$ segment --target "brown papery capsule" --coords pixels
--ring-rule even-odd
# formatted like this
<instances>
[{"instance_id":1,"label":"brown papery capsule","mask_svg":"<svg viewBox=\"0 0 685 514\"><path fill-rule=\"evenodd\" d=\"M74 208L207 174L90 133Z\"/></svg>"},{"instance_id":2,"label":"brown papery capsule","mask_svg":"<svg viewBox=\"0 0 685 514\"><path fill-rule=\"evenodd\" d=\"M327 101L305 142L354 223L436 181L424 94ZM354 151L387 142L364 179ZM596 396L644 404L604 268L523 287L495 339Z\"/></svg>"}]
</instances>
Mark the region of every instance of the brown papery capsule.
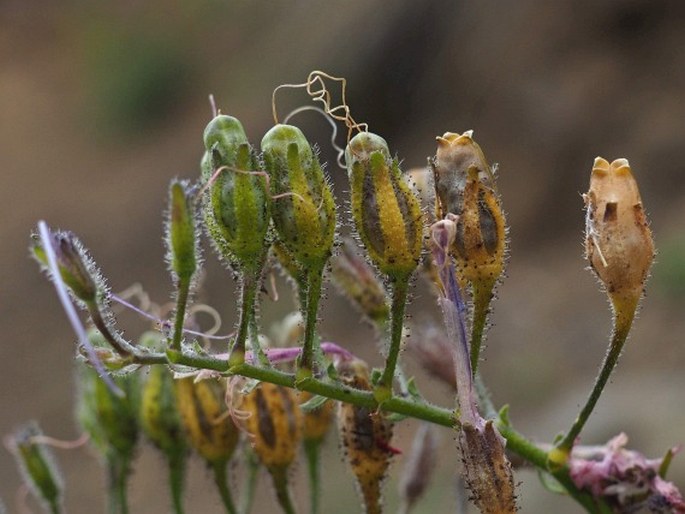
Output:
<instances>
[{"instance_id":1,"label":"brown papery capsule","mask_svg":"<svg viewBox=\"0 0 685 514\"><path fill-rule=\"evenodd\" d=\"M584 195L586 210L586 256L594 271L605 287L610 298L617 316L632 316L644 289L645 284L654 256L654 245L636 181L633 176L628 161L622 158L614 160L611 164L601 157L597 157L594 162L588 193Z\"/></svg>"},{"instance_id":2,"label":"brown papery capsule","mask_svg":"<svg viewBox=\"0 0 685 514\"><path fill-rule=\"evenodd\" d=\"M473 131L468 131L461 135L449 132L437 138L438 146L435 158L430 162L434 175L437 198L437 215L441 219L450 213L460 216L452 252L456 259L460 278L491 288L503 271L506 243L506 226L504 216L496 190L493 173L480 147L472 140Z\"/></svg>"},{"instance_id":3,"label":"brown papery capsule","mask_svg":"<svg viewBox=\"0 0 685 514\"><path fill-rule=\"evenodd\" d=\"M392 424L381 411L340 402L338 412L338 421L341 438L347 460L355 477L362 496L367 514L377 514L382 513L381 488L393 454L398 453L390 445L392 434ZM354 388L362 390L371 390L369 379L368 368L364 362L356 360L342 363L338 370L344 383Z\"/></svg>"}]
</instances>

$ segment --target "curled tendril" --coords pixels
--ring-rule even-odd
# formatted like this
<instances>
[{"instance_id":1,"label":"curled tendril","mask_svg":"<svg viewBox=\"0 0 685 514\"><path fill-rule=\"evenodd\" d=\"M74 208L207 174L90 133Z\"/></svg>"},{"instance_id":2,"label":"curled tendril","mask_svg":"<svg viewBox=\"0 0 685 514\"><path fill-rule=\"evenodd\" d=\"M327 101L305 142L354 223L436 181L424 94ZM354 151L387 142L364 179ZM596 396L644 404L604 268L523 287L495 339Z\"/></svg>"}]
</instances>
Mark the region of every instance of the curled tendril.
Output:
<instances>
[{"instance_id":1,"label":"curled tendril","mask_svg":"<svg viewBox=\"0 0 685 514\"><path fill-rule=\"evenodd\" d=\"M281 89L289 88L291 89L304 88L313 101L322 103L324 112L332 119L343 122L348 129L347 141L351 140L352 132L355 130L362 132L368 130L368 123L357 123L352 116L346 98L347 79L340 77L336 77L322 71L314 70L309 74L306 82L298 84L282 84L275 88L272 95L272 112L275 124L279 124L276 103L276 93ZM336 82L340 82L341 86L341 103L332 107L332 96L326 84L325 79Z\"/></svg>"}]
</instances>

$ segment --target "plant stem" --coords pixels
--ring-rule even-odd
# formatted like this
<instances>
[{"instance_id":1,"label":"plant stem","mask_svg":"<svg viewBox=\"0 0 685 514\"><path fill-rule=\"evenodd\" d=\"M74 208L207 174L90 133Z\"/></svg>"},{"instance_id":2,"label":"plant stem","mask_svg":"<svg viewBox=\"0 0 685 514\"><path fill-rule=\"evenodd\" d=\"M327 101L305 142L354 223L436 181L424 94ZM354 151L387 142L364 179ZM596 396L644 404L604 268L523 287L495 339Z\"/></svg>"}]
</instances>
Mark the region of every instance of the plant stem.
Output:
<instances>
[{"instance_id":1,"label":"plant stem","mask_svg":"<svg viewBox=\"0 0 685 514\"><path fill-rule=\"evenodd\" d=\"M296 510L293 504L289 489L287 469L286 467L278 467L269 470L272 476L277 499L285 514L296 514Z\"/></svg>"},{"instance_id":2,"label":"plant stem","mask_svg":"<svg viewBox=\"0 0 685 514\"><path fill-rule=\"evenodd\" d=\"M181 351L181 341L183 333L184 322L190 287L190 278L179 278L178 281L174 330L171 344L171 348L177 351Z\"/></svg>"},{"instance_id":3,"label":"plant stem","mask_svg":"<svg viewBox=\"0 0 685 514\"><path fill-rule=\"evenodd\" d=\"M228 482L227 468L228 462L224 460L212 464L215 482L222 500L224 506L228 514L237 514L237 512L233 502L231 492L227 482Z\"/></svg>"},{"instance_id":4,"label":"plant stem","mask_svg":"<svg viewBox=\"0 0 685 514\"><path fill-rule=\"evenodd\" d=\"M230 352L228 361L230 366L244 362L245 354L245 342L247 338L250 320L254 313L254 305L259 282L256 278L256 273L246 272L242 275L241 288L241 303L240 316L237 335L233 344L229 350Z\"/></svg>"},{"instance_id":5,"label":"plant stem","mask_svg":"<svg viewBox=\"0 0 685 514\"><path fill-rule=\"evenodd\" d=\"M108 510L110 514L128 514L127 489L127 482L129 469L129 459L120 455L111 454L107 456L107 482L108 504Z\"/></svg>"},{"instance_id":6,"label":"plant stem","mask_svg":"<svg viewBox=\"0 0 685 514\"><path fill-rule=\"evenodd\" d=\"M307 275L307 284L306 305L304 305L305 323L305 328L303 348L298 364L298 378L305 378L311 376L314 370L314 360L315 362L314 347L318 309L321 293L323 274L323 267L315 267L310 270Z\"/></svg>"},{"instance_id":7,"label":"plant stem","mask_svg":"<svg viewBox=\"0 0 685 514\"><path fill-rule=\"evenodd\" d=\"M310 509L310 514L318 514L320 510L320 495L321 491L320 470L320 454L321 440L305 440L303 444L307 461L307 466L309 479Z\"/></svg>"},{"instance_id":8,"label":"plant stem","mask_svg":"<svg viewBox=\"0 0 685 514\"><path fill-rule=\"evenodd\" d=\"M169 467L169 482L173 511L176 514L184 514L183 501L183 493L185 474L185 455L182 451L170 456L168 461Z\"/></svg>"},{"instance_id":9,"label":"plant stem","mask_svg":"<svg viewBox=\"0 0 685 514\"><path fill-rule=\"evenodd\" d=\"M630 316L615 316L614 328L608 351L594 385L583 407L569 430L563 438L550 453L552 463L564 463L568 460L572 448L578 436L584 427L607 383L618 360L630 330L634 316L634 308Z\"/></svg>"},{"instance_id":10,"label":"plant stem","mask_svg":"<svg viewBox=\"0 0 685 514\"><path fill-rule=\"evenodd\" d=\"M389 399L392 395L392 387L397 363L400 351L403 332L404 319L408 290L408 277L396 279L394 284L391 311L390 336L390 342L384 370L380 380L374 391L376 398L381 402Z\"/></svg>"},{"instance_id":11,"label":"plant stem","mask_svg":"<svg viewBox=\"0 0 685 514\"><path fill-rule=\"evenodd\" d=\"M241 506L240 510L242 514L249 514L252 508L255 492L259 476L260 463L257 457L254 453L252 449L248 446L245 452L245 457L247 468L247 476L245 481L245 485L242 497Z\"/></svg>"},{"instance_id":12,"label":"plant stem","mask_svg":"<svg viewBox=\"0 0 685 514\"><path fill-rule=\"evenodd\" d=\"M480 352L490 304L491 303L494 280L490 283L482 284L478 282L472 282L473 300L473 314L471 330L470 358L472 374L475 378L478 369Z\"/></svg>"}]
</instances>

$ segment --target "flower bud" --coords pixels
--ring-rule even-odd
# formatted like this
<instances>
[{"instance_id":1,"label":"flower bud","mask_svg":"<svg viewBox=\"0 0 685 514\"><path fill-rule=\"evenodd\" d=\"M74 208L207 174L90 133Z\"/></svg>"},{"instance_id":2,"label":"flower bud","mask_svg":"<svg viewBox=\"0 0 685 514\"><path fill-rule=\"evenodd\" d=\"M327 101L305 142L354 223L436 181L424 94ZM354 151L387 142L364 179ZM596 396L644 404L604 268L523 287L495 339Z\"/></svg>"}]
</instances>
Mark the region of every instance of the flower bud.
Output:
<instances>
[{"instance_id":1,"label":"flower bud","mask_svg":"<svg viewBox=\"0 0 685 514\"><path fill-rule=\"evenodd\" d=\"M197 268L197 256L198 250L195 229L195 217L192 198L188 194L186 182L173 181L170 188L169 199L169 220L167 226L167 244L170 268L180 281L190 281Z\"/></svg>"},{"instance_id":2,"label":"flower bud","mask_svg":"<svg viewBox=\"0 0 685 514\"><path fill-rule=\"evenodd\" d=\"M459 278L474 283L478 283L491 288L500 276L503 270L506 245L506 227L504 215L496 192L493 173L481 149L472 139L472 131L468 131L461 135L448 132L437 138L438 144L436 156L431 162L434 174L436 191L438 200L438 217L443 218L449 213L459 216L456 236L451 252L457 260Z\"/></svg>"},{"instance_id":3,"label":"flower bud","mask_svg":"<svg viewBox=\"0 0 685 514\"><path fill-rule=\"evenodd\" d=\"M315 154L302 132L295 126L278 124L268 131L261 142L265 168L269 172L271 181L271 191L274 196L283 195L274 201L273 210L273 221L281 241L299 264L305 268L317 267L322 268L331 253L336 225L335 205L331 189Z\"/></svg>"},{"instance_id":4,"label":"flower bud","mask_svg":"<svg viewBox=\"0 0 685 514\"><path fill-rule=\"evenodd\" d=\"M331 271L333 280L343 294L367 317L374 323L380 325L386 323L389 317L389 309L386 298L386 293L382 285L367 262L359 256L352 241L348 239L344 241L340 253L331 259Z\"/></svg>"},{"instance_id":5,"label":"flower bud","mask_svg":"<svg viewBox=\"0 0 685 514\"><path fill-rule=\"evenodd\" d=\"M116 395L98 375L96 371L82 363L79 372L79 383L77 414L80 424L90 437L91 442L103 456L113 454L126 461L132 457L138 438L139 386L137 373L131 373L113 376L114 383L125 393L123 397ZM102 334L93 328L88 335L93 347L103 347L107 345Z\"/></svg>"},{"instance_id":6,"label":"flower bud","mask_svg":"<svg viewBox=\"0 0 685 514\"><path fill-rule=\"evenodd\" d=\"M38 443L35 439L43 435L36 422L32 422L18 430L10 440L10 448L15 457L25 483L38 501L45 506L46 510L52 512L58 512L62 499L64 486L61 477L51 453L45 445Z\"/></svg>"},{"instance_id":7,"label":"flower bud","mask_svg":"<svg viewBox=\"0 0 685 514\"><path fill-rule=\"evenodd\" d=\"M515 490L511 466L505 454L505 445L503 439L494 426L492 420L486 420L483 426L475 426L470 423L462 423L459 433L459 442L462 454L464 479L471 493L471 499L482 514L507 514L516 512L516 501Z\"/></svg>"},{"instance_id":8,"label":"flower bud","mask_svg":"<svg viewBox=\"0 0 685 514\"><path fill-rule=\"evenodd\" d=\"M392 424L381 411L340 402L338 410L338 423L342 444L349 464L358 484L367 514L378 514L382 511L381 498L381 487L392 457L398 451L389 446L392 435ZM365 363L359 360L341 361L338 370L343 382L351 387L367 391L372 389L369 380L368 368Z\"/></svg>"},{"instance_id":9,"label":"flower bud","mask_svg":"<svg viewBox=\"0 0 685 514\"><path fill-rule=\"evenodd\" d=\"M586 220L586 256L596 274L604 285L618 315L632 316L643 291L654 256L654 247L651 233L636 182L626 159L618 159L610 163L599 156L594 162L588 194L583 195L587 211Z\"/></svg>"},{"instance_id":10,"label":"flower bud","mask_svg":"<svg viewBox=\"0 0 685 514\"><path fill-rule=\"evenodd\" d=\"M402 176L397 160L391 158L387 144L383 138L372 133L362 132L350 140L345 151L345 157L350 181L352 214L357 231L373 262L383 273L395 278L408 277L415 269L419 262L422 248L423 222L419 202Z\"/></svg>"},{"instance_id":11,"label":"flower bud","mask_svg":"<svg viewBox=\"0 0 685 514\"><path fill-rule=\"evenodd\" d=\"M211 378L195 382L193 376L175 380L177 403L188 444L202 457L212 465L219 465L228 461L233 454L239 440L239 432L230 416L225 401L225 389L224 382Z\"/></svg>"},{"instance_id":12,"label":"flower bud","mask_svg":"<svg viewBox=\"0 0 685 514\"><path fill-rule=\"evenodd\" d=\"M51 241L62 280L76 298L87 304L95 302L101 281L99 273L94 263L81 243L72 232L50 232ZM48 261L40 242L36 241L32 249L36 260L47 269Z\"/></svg>"},{"instance_id":13,"label":"flower bud","mask_svg":"<svg viewBox=\"0 0 685 514\"><path fill-rule=\"evenodd\" d=\"M170 459L177 458L185 452L186 446L178 405L173 376L169 368L163 365L155 365L150 367L142 385L140 413L141 427L148 439ZM140 346L160 351L163 347L162 335L158 332L149 331L143 334L140 341Z\"/></svg>"},{"instance_id":14,"label":"flower bud","mask_svg":"<svg viewBox=\"0 0 685 514\"><path fill-rule=\"evenodd\" d=\"M251 434L253 448L262 464L273 473L276 470L282 470L290 466L295 461L302 434L302 413L299 407L296 394L292 389L269 383L262 382L244 397L241 409L251 414L245 421L247 431Z\"/></svg>"},{"instance_id":15,"label":"flower bud","mask_svg":"<svg viewBox=\"0 0 685 514\"><path fill-rule=\"evenodd\" d=\"M201 164L204 181L208 181L214 172L225 166L209 187L208 198L203 207L204 217L210 236L219 252L229 263L245 268L253 268L261 263L266 245L265 241L269 225L270 198L266 186L266 179L253 171L257 169L257 162L240 122L231 116L219 115L212 120L205 129L204 141L207 152Z\"/></svg>"}]
</instances>

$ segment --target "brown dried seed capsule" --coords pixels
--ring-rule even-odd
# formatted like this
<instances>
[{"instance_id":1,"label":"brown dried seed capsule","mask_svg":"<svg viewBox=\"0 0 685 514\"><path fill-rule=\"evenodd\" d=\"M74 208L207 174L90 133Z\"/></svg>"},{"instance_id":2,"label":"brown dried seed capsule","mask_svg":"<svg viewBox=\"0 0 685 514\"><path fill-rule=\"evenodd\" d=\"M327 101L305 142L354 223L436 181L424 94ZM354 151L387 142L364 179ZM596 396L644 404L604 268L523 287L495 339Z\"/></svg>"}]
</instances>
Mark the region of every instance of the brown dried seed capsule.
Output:
<instances>
[{"instance_id":1,"label":"brown dried seed capsule","mask_svg":"<svg viewBox=\"0 0 685 514\"><path fill-rule=\"evenodd\" d=\"M303 413L303 441L322 442L329 430L333 420L334 402L330 400L325 402L321 406ZM303 404L310 400L314 395L308 392L300 392L300 404Z\"/></svg>"},{"instance_id":2,"label":"brown dried seed capsule","mask_svg":"<svg viewBox=\"0 0 685 514\"><path fill-rule=\"evenodd\" d=\"M299 407L296 393L291 389L265 382L260 384L243 398L241 409L251 414L245 421L245 427L252 437L252 444L255 452L264 466L271 471L286 468L295 460L302 433L302 413Z\"/></svg>"},{"instance_id":3,"label":"brown dried seed capsule","mask_svg":"<svg viewBox=\"0 0 685 514\"><path fill-rule=\"evenodd\" d=\"M381 495L381 488L392 457L397 451L390 446L393 429L392 423L379 411L340 402L338 410L338 422L340 434L347 460L355 477L362 496L367 514L378 514L382 512ZM342 364L339 370L343 382L352 387L363 390L371 390L368 373L368 367L361 361L350 361Z\"/></svg>"},{"instance_id":4,"label":"brown dried seed capsule","mask_svg":"<svg viewBox=\"0 0 685 514\"><path fill-rule=\"evenodd\" d=\"M451 251L457 260L459 277L470 282L477 282L489 287L495 283L503 271L506 243L506 225L504 215L496 191L493 173L481 149L472 139L472 131L468 131L461 135L448 132L438 139L438 149L435 157L431 162L434 174L439 218L444 218L449 212L459 216L455 241Z\"/></svg>"},{"instance_id":5,"label":"brown dried seed capsule","mask_svg":"<svg viewBox=\"0 0 685 514\"><path fill-rule=\"evenodd\" d=\"M598 156L594 163L588 193L584 195L586 210L586 256L595 272L604 285L617 313L631 316L641 296L654 256L654 245L636 181L633 176L628 161L624 159L616 159L611 163Z\"/></svg>"}]
</instances>

